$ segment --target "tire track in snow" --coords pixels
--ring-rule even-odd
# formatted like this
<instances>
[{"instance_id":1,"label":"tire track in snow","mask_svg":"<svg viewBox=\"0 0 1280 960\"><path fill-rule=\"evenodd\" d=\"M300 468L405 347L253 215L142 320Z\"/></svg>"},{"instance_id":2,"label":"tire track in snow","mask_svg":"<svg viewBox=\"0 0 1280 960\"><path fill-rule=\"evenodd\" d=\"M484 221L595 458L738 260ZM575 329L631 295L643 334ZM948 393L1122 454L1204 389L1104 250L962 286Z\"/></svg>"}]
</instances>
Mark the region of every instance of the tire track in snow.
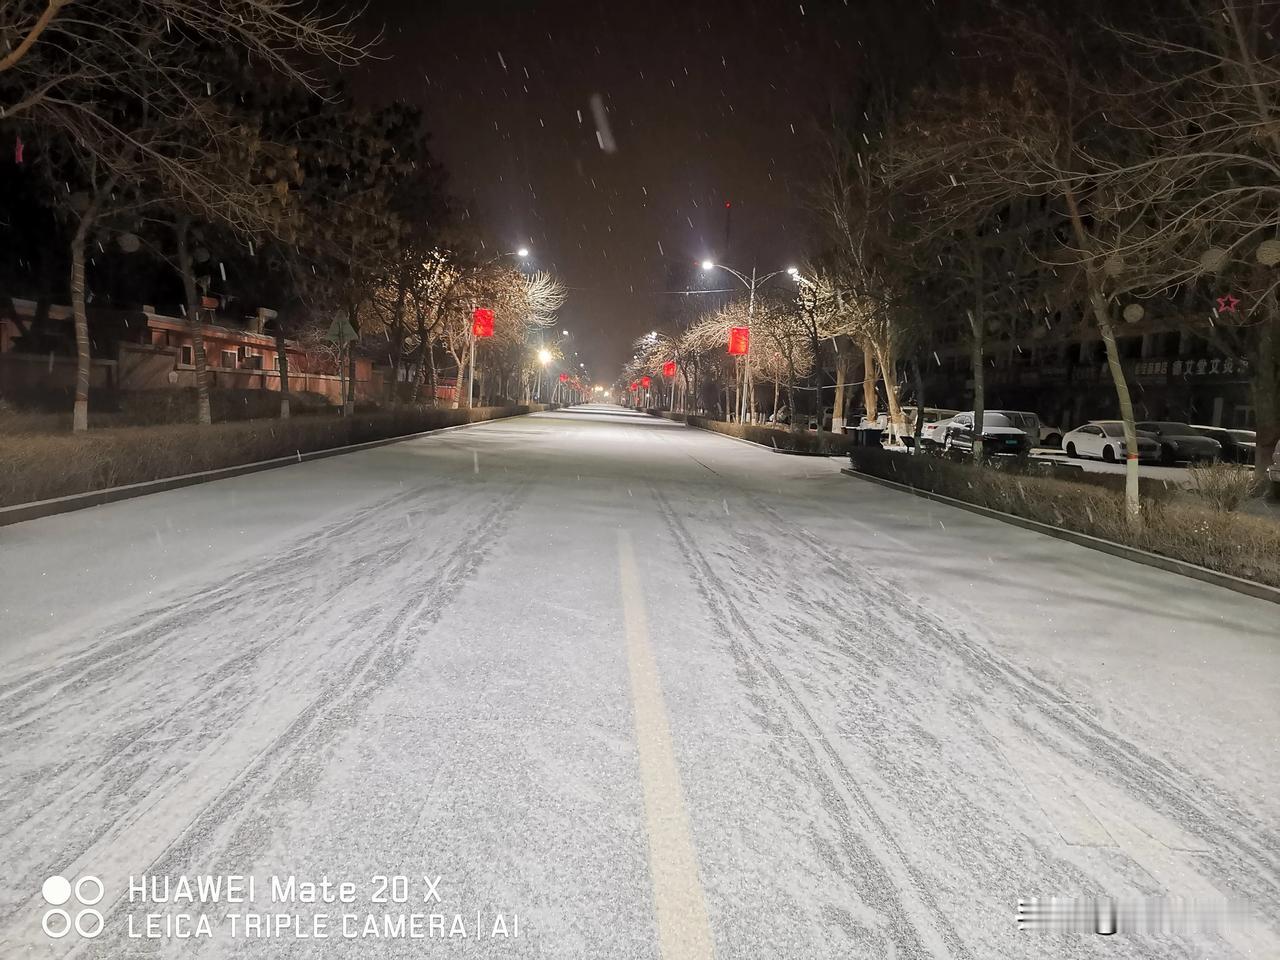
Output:
<instances>
[{"instance_id":1,"label":"tire track in snow","mask_svg":"<svg viewBox=\"0 0 1280 960\"><path fill-rule=\"evenodd\" d=\"M844 855L853 868L849 879L862 901L884 917L886 933L903 956L968 958L970 954L933 897L925 881L903 851L800 696L779 669L734 601L733 593L716 572L662 492L651 483L651 489L662 518L686 562L693 583L708 609L710 622L744 673L766 677L778 694L771 706L784 705L789 725L797 735L790 742L805 749L807 774L815 784L827 815L839 833Z\"/></svg>"},{"instance_id":2,"label":"tire track in snow","mask_svg":"<svg viewBox=\"0 0 1280 960\"><path fill-rule=\"evenodd\" d=\"M363 699L392 680L413 651L410 633L435 623L457 591L472 578L529 487L526 480L490 500L492 487L480 482L454 511L474 511L442 558L427 550L408 569L392 568L395 591L390 603L375 603L354 618L370 627L362 637L356 630L343 642L360 641L356 652L334 645L345 660L332 679L320 678L321 689L254 755L245 757L228 783L191 818L190 809L166 811L186 822L164 850L147 854L152 861L146 872L182 873L177 863L201 857L202 846L241 832L227 826L238 818L258 817L253 808L297 766L315 762L321 748L350 723ZM187 789L193 769L190 761L168 772L147 795L122 798L128 808L110 816L103 830L77 845L62 836L57 862L21 862L30 877L42 877L48 869L63 869L72 861L98 865L114 858L105 851L117 847L140 817L154 817L169 795ZM184 701L177 709L201 711L196 743L188 751L225 760L227 747L204 701L216 701L221 693L217 687L204 692L198 702ZM386 523L359 526L377 512L377 506L332 526L329 541L345 532L378 541L387 535ZM317 562L334 550L332 545L282 552L277 574L287 580L302 571L309 557ZM381 510L431 493L420 490L383 500ZM348 567L366 565L386 550L344 557ZM232 718L244 708L243 692L239 702L217 705ZM235 657L226 665L243 664L245 680L257 657ZM164 728L172 719L168 713L142 731L148 735ZM260 700L272 694L249 683L249 695ZM235 578L252 593L253 572ZM8 878L16 887L38 889L39 879L23 884ZM41 784L57 796L57 780ZM182 617L173 627L180 632L189 621ZM277 638L272 645L287 644L291 638ZM147 738L130 735L136 745Z\"/></svg>"},{"instance_id":3,"label":"tire track in snow","mask_svg":"<svg viewBox=\"0 0 1280 960\"><path fill-rule=\"evenodd\" d=\"M1104 767L1115 783L1156 812L1166 816L1186 832L1203 839L1209 848L1206 855L1220 878L1240 887L1242 862L1254 867L1243 891L1259 904L1280 900L1280 832L1241 810L1234 797L1224 794L1170 758L1157 757L1104 724L1027 669L1016 666L997 652L992 644L975 640L967 630L946 622L934 611L920 604L874 564L860 563L858 567L883 593L868 592L859 596L872 613L885 618L904 619L936 649L959 658L970 673L996 682L1022 707L1033 709L1048 723L1057 727L1076 748L1076 756L1085 767ZM799 525L784 518L771 505L747 493L755 508L772 522L782 538L796 537L835 571L854 569L853 561ZM1017 725L1051 754L1060 752L1061 745L1021 718ZM1193 784L1200 797L1186 789Z\"/></svg>"}]
</instances>

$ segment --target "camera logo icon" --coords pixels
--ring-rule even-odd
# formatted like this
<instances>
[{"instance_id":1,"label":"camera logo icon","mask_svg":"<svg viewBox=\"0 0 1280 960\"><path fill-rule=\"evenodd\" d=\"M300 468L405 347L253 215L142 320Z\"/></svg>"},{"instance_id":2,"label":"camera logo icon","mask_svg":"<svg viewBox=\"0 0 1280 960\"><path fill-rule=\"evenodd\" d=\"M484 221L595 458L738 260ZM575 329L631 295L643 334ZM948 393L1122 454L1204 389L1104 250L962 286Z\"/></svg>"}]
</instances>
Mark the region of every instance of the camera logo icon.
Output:
<instances>
[{"instance_id":1,"label":"camera logo icon","mask_svg":"<svg viewBox=\"0 0 1280 960\"><path fill-rule=\"evenodd\" d=\"M102 931L105 922L102 913L93 907L103 899L104 887L100 878L85 875L76 880L74 886L64 877L56 875L46 879L42 885L42 897L51 906L42 916L42 928L47 937L60 940L74 929L78 935L87 939L96 938ZM75 903L71 906L77 910L73 919L70 911L64 907L71 901L74 892Z\"/></svg>"}]
</instances>

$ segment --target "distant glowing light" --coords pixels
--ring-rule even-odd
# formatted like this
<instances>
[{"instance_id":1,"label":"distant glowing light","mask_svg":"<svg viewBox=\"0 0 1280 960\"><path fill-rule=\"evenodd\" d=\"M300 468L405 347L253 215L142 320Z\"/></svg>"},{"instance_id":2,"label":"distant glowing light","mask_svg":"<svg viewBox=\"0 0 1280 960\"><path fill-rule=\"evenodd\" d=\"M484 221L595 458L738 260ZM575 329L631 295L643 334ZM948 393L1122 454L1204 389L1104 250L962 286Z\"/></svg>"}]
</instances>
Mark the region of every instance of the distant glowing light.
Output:
<instances>
[{"instance_id":1,"label":"distant glowing light","mask_svg":"<svg viewBox=\"0 0 1280 960\"><path fill-rule=\"evenodd\" d=\"M715 264L710 259L702 261L701 266L702 270L707 271L714 269Z\"/></svg>"},{"instance_id":2,"label":"distant glowing light","mask_svg":"<svg viewBox=\"0 0 1280 960\"><path fill-rule=\"evenodd\" d=\"M552 358L551 352L545 349L538 350L538 359L544 365L550 362Z\"/></svg>"},{"instance_id":3,"label":"distant glowing light","mask_svg":"<svg viewBox=\"0 0 1280 960\"><path fill-rule=\"evenodd\" d=\"M517 250L517 255L522 258L525 258L529 256L529 252L528 248L522 247Z\"/></svg>"}]
</instances>

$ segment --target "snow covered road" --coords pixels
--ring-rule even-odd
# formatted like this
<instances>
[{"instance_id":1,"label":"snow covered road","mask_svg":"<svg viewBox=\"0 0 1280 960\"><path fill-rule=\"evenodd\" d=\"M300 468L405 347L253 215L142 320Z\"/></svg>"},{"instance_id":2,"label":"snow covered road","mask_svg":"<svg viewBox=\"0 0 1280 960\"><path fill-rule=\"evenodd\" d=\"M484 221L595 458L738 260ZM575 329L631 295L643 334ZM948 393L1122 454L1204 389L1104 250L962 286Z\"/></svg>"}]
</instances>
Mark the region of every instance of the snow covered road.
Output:
<instances>
[{"instance_id":1,"label":"snow covered road","mask_svg":"<svg viewBox=\"0 0 1280 960\"><path fill-rule=\"evenodd\" d=\"M618 960L1280 956L1280 621L1275 606L840 475L838 461L788 456L611 408L595 407L515 419L3 528L0 554L0 958L569 958ZM1246 900L1264 920L1194 937L1048 935L1017 930L1018 899L1054 895ZM130 876L255 878L251 902L194 903L130 903ZM47 936L44 879L101 877L101 934ZM272 902L271 878L352 883L352 903Z\"/></svg>"}]
</instances>

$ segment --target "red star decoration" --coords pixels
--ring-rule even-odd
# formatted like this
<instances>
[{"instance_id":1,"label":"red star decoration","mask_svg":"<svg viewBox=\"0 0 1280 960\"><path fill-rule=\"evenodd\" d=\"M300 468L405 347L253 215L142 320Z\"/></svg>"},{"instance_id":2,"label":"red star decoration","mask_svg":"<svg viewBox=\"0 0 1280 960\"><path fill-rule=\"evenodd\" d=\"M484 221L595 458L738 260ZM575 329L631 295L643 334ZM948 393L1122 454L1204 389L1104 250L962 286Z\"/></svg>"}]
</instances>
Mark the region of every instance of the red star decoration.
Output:
<instances>
[{"instance_id":1,"label":"red star decoration","mask_svg":"<svg viewBox=\"0 0 1280 960\"><path fill-rule=\"evenodd\" d=\"M1218 313L1235 313L1240 300L1229 293L1228 295L1217 298Z\"/></svg>"}]
</instances>

